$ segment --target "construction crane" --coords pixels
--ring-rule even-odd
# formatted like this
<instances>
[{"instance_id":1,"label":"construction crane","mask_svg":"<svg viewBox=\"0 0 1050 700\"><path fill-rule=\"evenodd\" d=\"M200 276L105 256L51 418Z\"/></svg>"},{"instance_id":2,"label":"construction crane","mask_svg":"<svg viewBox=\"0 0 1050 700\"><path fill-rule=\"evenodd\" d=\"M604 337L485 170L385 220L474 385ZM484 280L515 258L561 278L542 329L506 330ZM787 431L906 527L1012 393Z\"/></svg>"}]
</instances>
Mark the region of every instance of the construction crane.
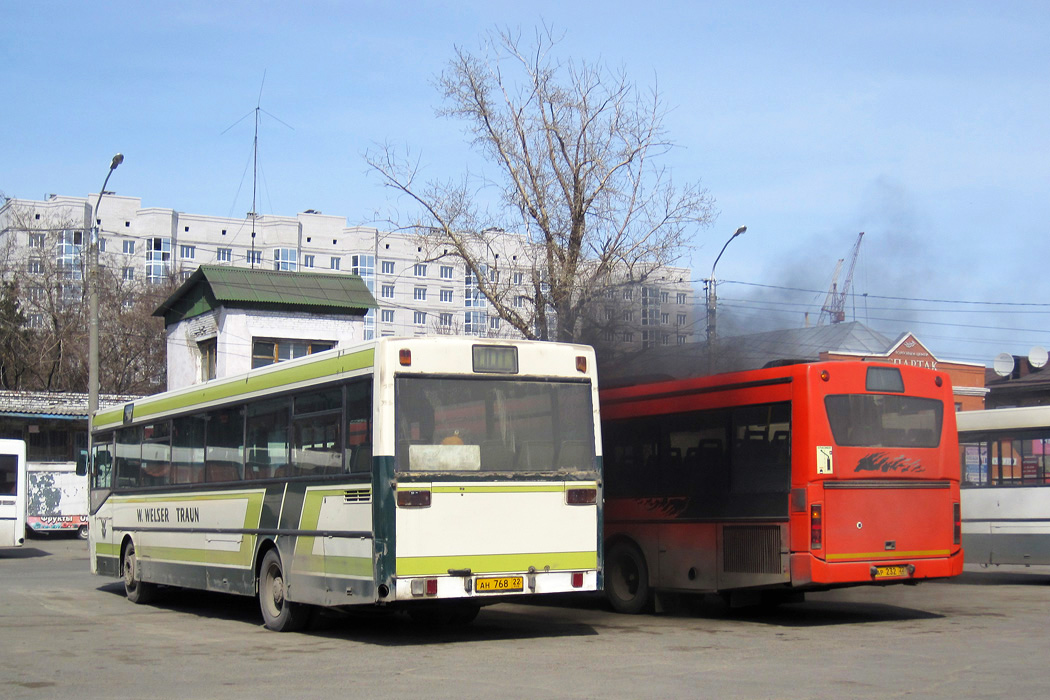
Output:
<instances>
[{"instance_id":1,"label":"construction crane","mask_svg":"<svg viewBox=\"0 0 1050 700\"><path fill-rule=\"evenodd\" d=\"M845 318L845 302L851 287L856 263L864 232L861 231L851 252L849 266L841 288L838 288L838 279L844 263L844 259L838 260L829 290L820 314L817 325L823 325L826 320L833 324L843 322Z\"/></svg>"}]
</instances>

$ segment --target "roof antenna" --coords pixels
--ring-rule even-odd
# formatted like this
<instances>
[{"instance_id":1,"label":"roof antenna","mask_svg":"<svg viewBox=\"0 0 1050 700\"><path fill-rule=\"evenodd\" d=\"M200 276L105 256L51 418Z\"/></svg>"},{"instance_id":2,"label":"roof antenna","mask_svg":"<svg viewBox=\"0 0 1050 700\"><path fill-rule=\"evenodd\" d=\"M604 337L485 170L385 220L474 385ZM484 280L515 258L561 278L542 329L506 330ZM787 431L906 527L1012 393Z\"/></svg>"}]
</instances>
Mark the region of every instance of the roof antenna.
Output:
<instances>
[{"instance_id":1,"label":"roof antenna","mask_svg":"<svg viewBox=\"0 0 1050 700\"><path fill-rule=\"evenodd\" d=\"M260 112L264 112L269 116L290 129L295 129L277 117L261 109L261 98L265 82L266 70L264 69L256 108L248 114L254 114L253 164L253 184L252 207L247 216L252 222L251 240L250 267L254 269L257 259L255 250L257 207L258 150L258 136L260 117ZM249 115L247 114L221 133L224 134L245 119Z\"/></svg>"}]
</instances>

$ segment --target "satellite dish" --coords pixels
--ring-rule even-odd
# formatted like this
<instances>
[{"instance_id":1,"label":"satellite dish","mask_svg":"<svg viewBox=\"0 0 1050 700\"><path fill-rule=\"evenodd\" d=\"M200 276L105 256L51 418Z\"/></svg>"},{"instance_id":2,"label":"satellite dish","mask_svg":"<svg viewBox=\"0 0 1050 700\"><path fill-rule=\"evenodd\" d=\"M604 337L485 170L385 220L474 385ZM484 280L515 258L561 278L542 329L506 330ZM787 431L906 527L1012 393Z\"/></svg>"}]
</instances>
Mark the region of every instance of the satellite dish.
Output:
<instances>
[{"instance_id":1,"label":"satellite dish","mask_svg":"<svg viewBox=\"0 0 1050 700\"><path fill-rule=\"evenodd\" d=\"M1014 359L1012 355L1004 352L997 355L993 362L993 369L999 376L1004 377L1010 376L1013 372L1014 368Z\"/></svg>"},{"instance_id":2,"label":"satellite dish","mask_svg":"<svg viewBox=\"0 0 1050 700\"><path fill-rule=\"evenodd\" d=\"M1028 355L1029 364L1036 369L1040 369L1046 365L1048 358L1048 353L1046 348L1036 346L1031 349Z\"/></svg>"}]
</instances>

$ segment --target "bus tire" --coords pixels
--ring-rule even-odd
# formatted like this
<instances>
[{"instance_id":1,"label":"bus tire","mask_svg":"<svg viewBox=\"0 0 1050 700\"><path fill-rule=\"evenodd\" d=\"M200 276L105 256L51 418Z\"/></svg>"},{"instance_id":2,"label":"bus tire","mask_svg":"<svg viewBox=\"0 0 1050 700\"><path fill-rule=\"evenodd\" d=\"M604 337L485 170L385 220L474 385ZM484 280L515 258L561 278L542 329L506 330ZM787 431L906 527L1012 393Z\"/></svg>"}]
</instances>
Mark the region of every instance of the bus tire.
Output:
<instances>
[{"instance_id":1,"label":"bus tire","mask_svg":"<svg viewBox=\"0 0 1050 700\"><path fill-rule=\"evenodd\" d=\"M606 553L605 562L606 567L605 586L606 597L615 611L625 614L638 614L649 608L652 591L648 579L648 568L643 554L633 543L621 540L612 545Z\"/></svg>"},{"instance_id":2,"label":"bus tire","mask_svg":"<svg viewBox=\"0 0 1050 700\"><path fill-rule=\"evenodd\" d=\"M88 525L81 525L77 531L77 537L82 540L88 540Z\"/></svg>"},{"instance_id":3,"label":"bus tire","mask_svg":"<svg viewBox=\"0 0 1050 700\"><path fill-rule=\"evenodd\" d=\"M302 629L308 622L310 611L307 606L289 601L286 596L287 588L280 556L276 549L271 549L264 555L258 583L258 599L265 626L271 630L279 632L288 632Z\"/></svg>"},{"instance_id":4,"label":"bus tire","mask_svg":"<svg viewBox=\"0 0 1050 700\"><path fill-rule=\"evenodd\" d=\"M154 600L156 593L156 584L142 581L134 544L130 539L125 547L122 561L123 577L126 596L129 601L136 604L144 604Z\"/></svg>"}]
</instances>

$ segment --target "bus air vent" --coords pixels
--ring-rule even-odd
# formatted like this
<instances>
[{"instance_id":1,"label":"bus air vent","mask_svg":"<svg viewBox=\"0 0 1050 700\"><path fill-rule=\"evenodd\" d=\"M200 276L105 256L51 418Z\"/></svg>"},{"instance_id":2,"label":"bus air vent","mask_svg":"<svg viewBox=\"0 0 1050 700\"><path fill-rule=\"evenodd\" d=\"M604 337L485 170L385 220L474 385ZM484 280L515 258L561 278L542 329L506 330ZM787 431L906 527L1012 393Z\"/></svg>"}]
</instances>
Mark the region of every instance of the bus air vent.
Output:
<instances>
[{"instance_id":1,"label":"bus air vent","mask_svg":"<svg viewBox=\"0 0 1050 700\"><path fill-rule=\"evenodd\" d=\"M755 525L753 526L724 526L723 531L723 568L724 572L762 574L778 574L782 573L781 552L781 533L779 525Z\"/></svg>"},{"instance_id":2,"label":"bus air vent","mask_svg":"<svg viewBox=\"0 0 1050 700\"><path fill-rule=\"evenodd\" d=\"M359 489L344 490L344 503L369 503L371 500L371 492L370 488L363 488Z\"/></svg>"}]
</instances>

